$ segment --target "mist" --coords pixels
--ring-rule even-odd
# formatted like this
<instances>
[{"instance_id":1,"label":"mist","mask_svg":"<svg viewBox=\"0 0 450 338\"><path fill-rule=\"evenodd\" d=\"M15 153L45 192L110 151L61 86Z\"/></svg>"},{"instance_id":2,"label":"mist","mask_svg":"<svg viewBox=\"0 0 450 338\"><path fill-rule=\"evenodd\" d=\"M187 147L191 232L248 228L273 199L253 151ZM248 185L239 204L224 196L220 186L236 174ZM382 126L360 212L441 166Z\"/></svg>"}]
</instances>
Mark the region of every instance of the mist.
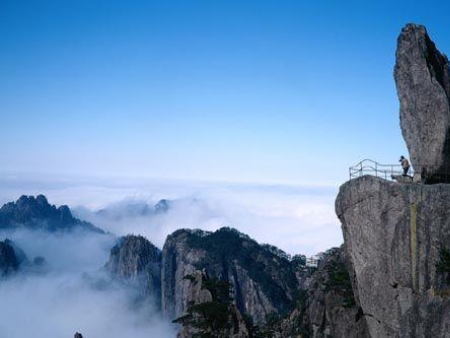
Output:
<instances>
[{"instance_id":1,"label":"mist","mask_svg":"<svg viewBox=\"0 0 450 338\"><path fill-rule=\"evenodd\" d=\"M85 232L53 233L27 230L0 232L0 240L8 238L24 251L31 263L37 257L43 257L46 263L38 270L30 264L14 276L0 282L0 300L1 336L10 338L37 337L72 337L77 330L86 338L99 337L117 338L130 337L176 337L176 329L172 324L162 319L149 302L138 307L133 301L136 297L135 291L118 284L105 272L103 268L118 237L129 234L143 235L161 249L168 235L181 228L196 228L212 231L224 226L233 227L262 243L274 245L290 254L301 254L312 255L343 243L340 227L334 212L335 187L243 184L157 180L98 180L78 179L40 179L8 178L2 177L0 183L5 188L0 191L0 203L17 200L22 195L46 194L49 203L59 205L68 204L75 217L88 221L108 232L106 235ZM167 199L168 210L156 210L155 205L162 199Z\"/></svg>"},{"instance_id":2,"label":"mist","mask_svg":"<svg viewBox=\"0 0 450 338\"><path fill-rule=\"evenodd\" d=\"M224 226L234 227L262 243L270 243L291 254L301 254L312 255L342 244L343 240L339 221L334 212L334 201L337 194L337 186L299 185L278 184L274 185L197 181L138 179L107 179L42 177L38 179L26 176L9 177L0 178L0 184L6 188L0 191L0 203L16 200L22 194L32 195L45 194L51 204L68 204L76 217L91 222L95 225L118 236L129 234L140 234L146 237L157 246L162 248L167 235L180 228L198 228L212 231ZM147 205L152 211L160 199L170 200L170 208L164 213L131 214L128 209L129 205L140 206ZM103 209L109 210L110 218L97 212Z\"/></svg>"},{"instance_id":3,"label":"mist","mask_svg":"<svg viewBox=\"0 0 450 338\"><path fill-rule=\"evenodd\" d=\"M103 268L109 257L109 250L115 243L115 236L80 232L51 234L39 231L20 230L0 233L0 239L10 238L27 256L31 263L35 257L43 257L46 263L38 269L32 267L32 263L24 264L18 273L0 282L0 317L2 321L0 332L2 337L15 338L32 337L72 337L76 331L81 332L85 338L96 337L120 338L127 337L175 337L174 328L151 307L151 302L138 306L133 302L135 291L115 282Z\"/></svg>"},{"instance_id":4,"label":"mist","mask_svg":"<svg viewBox=\"0 0 450 338\"><path fill-rule=\"evenodd\" d=\"M102 228L118 235L125 235L129 233L144 235L161 249L167 236L179 228L199 229L213 231L224 226L233 227L247 234L259 242L272 244L291 254L303 254L312 255L343 243L339 222L334 212L335 190L318 187L308 187L250 186L238 185L232 186L217 185L206 186L179 194L156 194L146 195L142 192L134 196L129 196L98 208L76 207L73 211L78 218L85 219ZM169 209L164 212L156 212L154 207L161 198L168 198Z\"/></svg>"}]
</instances>

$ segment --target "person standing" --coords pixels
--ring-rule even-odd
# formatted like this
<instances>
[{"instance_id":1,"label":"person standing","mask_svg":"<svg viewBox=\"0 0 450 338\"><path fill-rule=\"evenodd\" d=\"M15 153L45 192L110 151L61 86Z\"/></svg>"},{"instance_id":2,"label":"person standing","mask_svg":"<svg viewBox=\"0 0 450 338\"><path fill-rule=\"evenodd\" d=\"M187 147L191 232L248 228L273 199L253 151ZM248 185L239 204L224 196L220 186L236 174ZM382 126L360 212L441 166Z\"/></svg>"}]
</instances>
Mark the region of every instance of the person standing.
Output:
<instances>
[{"instance_id":1,"label":"person standing","mask_svg":"<svg viewBox=\"0 0 450 338\"><path fill-rule=\"evenodd\" d=\"M399 162L400 162L403 169L403 176L407 176L408 170L409 172L410 165L408 160L403 156L401 156Z\"/></svg>"}]
</instances>

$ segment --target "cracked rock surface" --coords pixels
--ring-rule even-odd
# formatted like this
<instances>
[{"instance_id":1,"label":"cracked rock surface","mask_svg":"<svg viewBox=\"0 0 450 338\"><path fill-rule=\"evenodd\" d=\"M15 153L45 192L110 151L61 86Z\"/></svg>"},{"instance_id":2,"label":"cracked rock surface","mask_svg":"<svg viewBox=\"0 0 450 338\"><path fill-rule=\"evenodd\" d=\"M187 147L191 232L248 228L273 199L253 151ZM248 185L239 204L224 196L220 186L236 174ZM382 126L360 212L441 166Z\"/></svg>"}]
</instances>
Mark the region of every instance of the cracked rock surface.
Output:
<instances>
[{"instance_id":1,"label":"cracked rock surface","mask_svg":"<svg viewBox=\"0 0 450 338\"><path fill-rule=\"evenodd\" d=\"M357 302L361 307L369 328L371 337L445 337L450 326L450 279L447 273L437 271L436 265L440 259L441 248L450 249L450 185L444 184L429 185L419 184L401 184L370 176L365 176L345 183L340 189L336 202L336 212L342 224L345 245L354 276L353 285Z\"/></svg>"}]
</instances>

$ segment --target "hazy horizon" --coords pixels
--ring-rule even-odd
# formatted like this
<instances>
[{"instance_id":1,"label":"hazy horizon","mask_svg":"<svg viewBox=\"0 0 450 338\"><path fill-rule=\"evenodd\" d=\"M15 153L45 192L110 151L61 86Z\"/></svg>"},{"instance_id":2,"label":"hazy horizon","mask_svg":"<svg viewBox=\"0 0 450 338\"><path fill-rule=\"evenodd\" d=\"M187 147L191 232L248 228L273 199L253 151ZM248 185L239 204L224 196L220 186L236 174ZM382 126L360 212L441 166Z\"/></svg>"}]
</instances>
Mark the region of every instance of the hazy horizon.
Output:
<instances>
[{"instance_id":1,"label":"hazy horizon","mask_svg":"<svg viewBox=\"0 0 450 338\"><path fill-rule=\"evenodd\" d=\"M398 103L392 74L397 36L404 25L411 21L426 25L431 37L444 52L450 50L450 29L443 11L436 12L420 3L378 1L342 2L338 7L331 1L308 3L293 1L251 1L245 2L176 1L160 2L47 1L43 3L5 1L0 4L0 68L4 81L0 81L0 142L5 145L0 163L0 203L14 200L23 194L46 194L51 203L94 209L128 199L172 198L185 200L197 195L214 206L219 219L197 224L180 222L179 227L217 228L222 222L235 224L238 229L261 241L276 245L290 253L314 253L342 243L339 222L334 213L334 201L339 186L348 179L348 168L364 158L371 158L382 163L396 163L400 154L408 156L399 126Z\"/></svg>"},{"instance_id":2,"label":"hazy horizon","mask_svg":"<svg viewBox=\"0 0 450 338\"><path fill-rule=\"evenodd\" d=\"M274 245L290 254L300 254L313 255L335 246L341 245L343 241L338 220L334 213L334 200L338 187L326 186L277 185L186 181L156 180L125 180L119 181L103 179L103 181L85 179L71 181L48 178L44 181L27 179L22 176L19 180L12 178L0 178L0 184L4 187L0 192L0 205L16 200L22 195L45 195L51 204L59 205L68 204L75 215L119 236L131 233L144 235L161 249L167 235L180 228L197 228L213 231L224 226L231 226L247 234L259 242ZM104 208L115 210L117 214L124 213L124 206L140 203L145 203L152 207L161 199L167 199L175 202L166 214L147 217L141 217L134 215L123 215L125 219L117 221L100 217L95 213Z\"/></svg>"}]
</instances>

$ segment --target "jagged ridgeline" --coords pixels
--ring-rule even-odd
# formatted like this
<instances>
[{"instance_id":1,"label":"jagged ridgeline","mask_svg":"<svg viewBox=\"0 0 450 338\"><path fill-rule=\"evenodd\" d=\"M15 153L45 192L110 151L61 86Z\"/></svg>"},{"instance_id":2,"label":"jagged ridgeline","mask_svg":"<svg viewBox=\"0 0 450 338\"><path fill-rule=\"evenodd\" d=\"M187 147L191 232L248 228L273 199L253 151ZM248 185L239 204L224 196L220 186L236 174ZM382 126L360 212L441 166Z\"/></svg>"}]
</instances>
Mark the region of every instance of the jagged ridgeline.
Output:
<instances>
[{"instance_id":1,"label":"jagged ridgeline","mask_svg":"<svg viewBox=\"0 0 450 338\"><path fill-rule=\"evenodd\" d=\"M448 61L445 55L439 52L422 25L408 24L403 29L398 39L395 69L394 73L400 102L400 124L416 174L420 177L411 184L393 182L370 176L365 176L349 181L342 186L336 201L336 213L341 221L346 249L351 267L350 272L356 304L360 306L368 327L367 337L379 338L392 337L409 338L450 337L450 184L450 100L450 73Z\"/></svg>"},{"instance_id":2,"label":"jagged ridgeline","mask_svg":"<svg viewBox=\"0 0 450 338\"><path fill-rule=\"evenodd\" d=\"M199 230L179 230L168 236L162 252L142 236L127 236L119 241L118 245L112 249L110 259L107 266L114 275L130 282L138 282L144 294L160 294L162 311L167 318L174 319L183 314L190 299L191 286L186 277L197 271L204 271L210 276L230 282L234 300L241 311L251 316L256 323L264 323L267 315L274 314L285 314L292 309L295 304L298 290L298 283L293 264L281 250L275 253L273 247L260 245L249 237L232 228L223 228L213 232L206 232Z\"/></svg>"},{"instance_id":3,"label":"jagged ridgeline","mask_svg":"<svg viewBox=\"0 0 450 338\"><path fill-rule=\"evenodd\" d=\"M129 285L134 285L144 298L150 294L155 297L160 289L160 304L164 317L184 325L178 337L190 337L201 328L207 333L214 327L219 331L217 322L222 323L220 337L314 337L365 337L366 325L354 300L347 260L342 248L335 248L325 253L318 269L306 267L304 256L289 257L286 253L270 245L261 245L246 235L232 228L222 228L214 232L181 229L168 236L162 252L141 236L126 236L112 250L108 267L115 276ZM229 297L218 297L217 293L222 295L224 286Z\"/></svg>"},{"instance_id":4,"label":"jagged ridgeline","mask_svg":"<svg viewBox=\"0 0 450 338\"><path fill-rule=\"evenodd\" d=\"M53 232L60 231L90 231L98 233L105 233L90 223L73 217L71 212L68 206L64 205L57 207L48 203L47 198L41 194L36 197L32 196L22 196L15 202L10 202L3 205L0 209L0 230L15 230L19 229L40 230Z\"/></svg>"},{"instance_id":5,"label":"jagged ridgeline","mask_svg":"<svg viewBox=\"0 0 450 338\"><path fill-rule=\"evenodd\" d=\"M263 323L267 315L274 314L285 314L290 310L295 302L297 287L297 280L289 260L274 253L250 238L234 229L223 228L212 233L202 231L180 230L169 236L163 248L163 265L162 276L164 288L162 297L163 303L163 312L169 317L175 318L181 315L185 309L188 283L182 278L196 270L205 270L208 275L230 282L235 301L239 309L252 317L255 323Z\"/></svg>"}]
</instances>

